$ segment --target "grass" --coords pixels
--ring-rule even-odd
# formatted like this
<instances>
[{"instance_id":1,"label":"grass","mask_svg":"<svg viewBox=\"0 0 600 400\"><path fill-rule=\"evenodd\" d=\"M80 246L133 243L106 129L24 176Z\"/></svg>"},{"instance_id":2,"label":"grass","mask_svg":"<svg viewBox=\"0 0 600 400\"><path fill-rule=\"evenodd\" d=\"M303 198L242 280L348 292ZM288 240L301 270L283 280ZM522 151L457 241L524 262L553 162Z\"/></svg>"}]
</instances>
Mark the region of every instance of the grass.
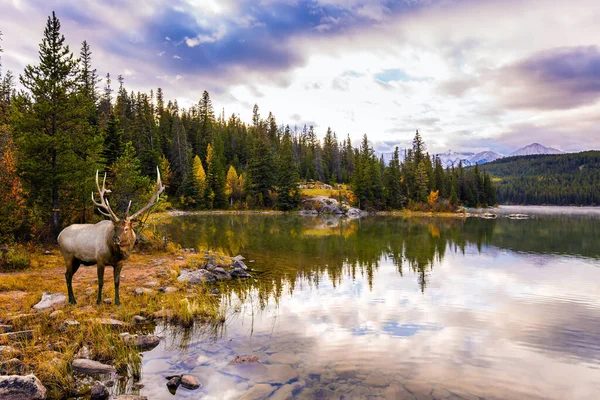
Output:
<instances>
[{"instance_id":1,"label":"grass","mask_svg":"<svg viewBox=\"0 0 600 400\"><path fill-rule=\"evenodd\" d=\"M65 398L72 394L78 385L71 369L72 361L82 349L86 348L92 359L114 365L121 375L139 379L141 371L141 358L138 350L118 336L122 332L100 324L95 318L114 318L126 323L124 331L143 334L154 333L154 325L135 325L133 317L139 314L152 321L188 328L205 324L212 329L225 321L224 312L219 298L211 295L207 287L200 285L189 287L176 279L182 266L199 262L198 257L186 253L158 250L155 244L144 248L147 254L134 253L123 269L120 292L122 305L118 307L106 304L96 305L97 288L95 267L87 268L82 267L74 277L74 289L78 304L65 306L57 312L32 313L31 307L39 301L43 292L66 292L63 261L58 251L53 250L51 255L43 255L40 249L30 252L33 267L23 271L0 274L0 323L13 325L14 330L33 330L33 339L9 342L4 338L0 338L0 345L10 344L18 350L20 360L26 365L28 373L34 373L47 389L49 399ZM169 286L177 288L176 293L162 294L153 286L151 294L135 295L134 289L149 281L156 281L159 286ZM103 293L104 298L114 298L114 290L112 282L112 268L107 268ZM66 319L79 321L81 325L63 329L63 324ZM169 318L156 320L156 312L164 312ZM165 269L168 274L158 273ZM182 254L185 260L177 259Z\"/></svg>"}]
</instances>

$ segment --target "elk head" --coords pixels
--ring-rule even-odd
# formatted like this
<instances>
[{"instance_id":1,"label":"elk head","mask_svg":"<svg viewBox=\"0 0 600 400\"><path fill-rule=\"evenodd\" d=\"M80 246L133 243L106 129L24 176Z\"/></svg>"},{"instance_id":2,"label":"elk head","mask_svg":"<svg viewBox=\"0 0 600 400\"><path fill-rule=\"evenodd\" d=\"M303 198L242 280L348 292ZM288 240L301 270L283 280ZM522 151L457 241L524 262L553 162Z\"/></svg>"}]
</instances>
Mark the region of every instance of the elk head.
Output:
<instances>
[{"instance_id":1,"label":"elk head","mask_svg":"<svg viewBox=\"0 0 600 400\"><path fill-rule=\"evenodd\" d=\"M124 259L128 259L135 243L136 237L133 227L137 224L137 220L142 214L155 205L160 195L165 189L161 181L160 173L157 166L157 179L156 188L148 204L130 216L130 208L132 203L130 200L123 220L119 219L115 213L111 209L108 199L104 196L112 191L105 188L106 174L104 176L102 188L100 188L98 177L98 170L96 173L96 185L100 198L100 202L96 202L92 191L92 200L100 213L110 218L114 226L114 230L112 238L112 244L119 252Z\"/></svg>"}]
</instances>

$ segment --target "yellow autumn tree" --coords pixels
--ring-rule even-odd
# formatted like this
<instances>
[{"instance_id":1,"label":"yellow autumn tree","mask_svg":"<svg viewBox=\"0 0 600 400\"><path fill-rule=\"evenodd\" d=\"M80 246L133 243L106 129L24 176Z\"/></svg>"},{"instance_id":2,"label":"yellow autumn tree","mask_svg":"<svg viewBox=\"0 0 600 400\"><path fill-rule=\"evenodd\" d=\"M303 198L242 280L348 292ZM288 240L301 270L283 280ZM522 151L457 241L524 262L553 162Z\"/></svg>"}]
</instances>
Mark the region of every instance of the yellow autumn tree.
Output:
<instances>
[{"instance_id":1,"label":"yellow autumn tree","mask_svg":"<svg viewBox=\"0 0 600 400\"><path fill-rule=\"evenodd\" d=\"M436 203L438 199L439 195L439 190L435 191L430 191L430 193L428 197L428 202L432 210L433 210Z\"/></svg>"},{"instance_id":2,"label":"yellow autumn tree","mask_svg":"<svg viewBox=\"0 0 600 400\"><path fill-rule=\"evenodd\" d=\"M201 203L203 203L207 185L206 173L205 172L201 161L198 155L196 155L193 160L193 167L192 165L193 171L194 181L196 188L198 192L198 198L197 200Z\"/></svg>"},{"instance_id":3,"label":"yellow autumn tree","mask_svg":"<svg viewBox=\"0 0 600 400\"><path fill-rule=\"evenodd\" d=\"M226 176L226 182L225 193L229 200L230 206L233 206L233 201L239 199L240 189L240 181L236 171L234 167L230 166Z\"/></svg>"}]
</instances>

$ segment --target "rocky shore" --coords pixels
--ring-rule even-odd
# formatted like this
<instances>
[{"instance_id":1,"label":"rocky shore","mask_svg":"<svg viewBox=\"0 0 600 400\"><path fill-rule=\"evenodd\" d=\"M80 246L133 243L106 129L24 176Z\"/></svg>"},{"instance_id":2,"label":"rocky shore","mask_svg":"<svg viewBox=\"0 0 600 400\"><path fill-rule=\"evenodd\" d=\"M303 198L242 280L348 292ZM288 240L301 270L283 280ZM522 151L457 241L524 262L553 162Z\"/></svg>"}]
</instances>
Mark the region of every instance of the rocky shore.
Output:
<instances>
[{"instance_id":1,"label":"rocky shore","mask_svg":"<svg viewBox=\"0 0 600 400\"><path fill-rule=\"evenodd\" d=\"M205 251L199 253L193 249L186 249L176 255L135 255L133 265L126 265L122 273L122 306L116 308L108 294L102 306L96 306L94 301L97 291L95 268L84 269L76 283L79 304L70 306L64 293L53 289L64 289L64 272L59 255L51 252L47 255L51 270L38 270L0 277L0 286L15 285L17 290L0 292L0 302L13 297L10 307L0 313L0 399L32 400L73 396L94 399L142 400L138 390L144 386L135 383L139 376L143 353L159 346L164 339L154 333L156 324L191 326L196 322L223 323L224 319L219 313L219 290L211 283L252 277L243 256L230 257ZM193 391L202 385L196 376L183 374L177 378L177 386ZM30 292L20 289L22 282L31 281ZM34 298L36 302L27 304L27 299ZM122 385L133 379L134 384ZM123 393L125 387L132 391Z\"/></svg>"}]
</instances>

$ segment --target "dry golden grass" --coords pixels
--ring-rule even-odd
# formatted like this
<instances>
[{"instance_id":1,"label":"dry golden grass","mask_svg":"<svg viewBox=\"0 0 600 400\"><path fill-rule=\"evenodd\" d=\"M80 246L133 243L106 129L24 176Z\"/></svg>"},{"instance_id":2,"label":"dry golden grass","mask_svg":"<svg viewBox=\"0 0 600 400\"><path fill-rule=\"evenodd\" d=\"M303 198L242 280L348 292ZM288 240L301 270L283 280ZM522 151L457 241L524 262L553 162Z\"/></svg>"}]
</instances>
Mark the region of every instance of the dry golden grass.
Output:
<instances>
[{"instance_id":1,"label":"dry golden grass","mask_svg":"<svg viewBox=\"0 0 600 400\"><path fill-rule=\"evenodd\" d=\"M155 312L161 311L168 315L171 323L189 327L197 321L218 324L223 322L224 318L219 299L209 294L204 286L189 287L177 281L179 270L192 256L184 253L158 252L153 246L151 253L136 252L125 264L122 273L120 293L122 305L118 307L111 304L96 305L97 281L96 267L81 267L73 279L74 291L78 304L65 306L51 316L50 312L38 313L32 312L32 306L39 301L43 292L66 292L63 261L57 248L45 256L40 248L31 254L33 267L25 271L0 274L0 323L11 324L15 330L33 330L33 339L14 341L9 343L20 351L20 358L27 367L27 371L35 374L48 390L48 398L64 398L74 391L75 383L71 369L71 363L81 349L87 348L92 359L114 365L120 373L136 378L140 376L141 362L139 351L119 337L119 331L95 322L96 318L114 318L126 323L125 331L145 333L152 333L152 326L135 326L133 316L140 315L152 320ZM107 268L105 273L104 298L113 298L112 268ZM158 282L151 294L136 295L134 290L150 281ZM170 286L178 289L175 293L167 294L160 293L156 288ZM80 325L64 329L64 320L77 320ZM0 345L8 344L7 339L0 338Z\"/></svg>"}]
</instances>

